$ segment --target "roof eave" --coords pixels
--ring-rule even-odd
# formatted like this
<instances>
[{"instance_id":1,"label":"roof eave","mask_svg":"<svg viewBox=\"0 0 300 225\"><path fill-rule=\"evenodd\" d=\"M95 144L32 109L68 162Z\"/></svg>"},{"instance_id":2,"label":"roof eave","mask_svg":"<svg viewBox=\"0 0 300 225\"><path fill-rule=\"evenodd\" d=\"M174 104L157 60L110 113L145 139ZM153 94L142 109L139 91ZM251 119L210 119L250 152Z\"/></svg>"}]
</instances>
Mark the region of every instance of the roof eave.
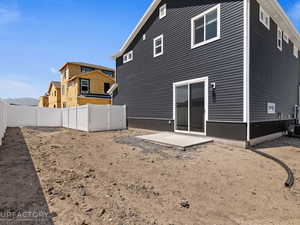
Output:
<instances>
[{"instance_id":1,"label":"roof eave","mask_svg":"<svg viewBox=\"0 0 300 225\"><path fill-rule=\"evenodd\" d=\"M120 52L118 52L112 56L110 56L114 59L115 59L123 54L124 52L129 46L132 41L136 36L140 30L141 29L152 14L161 1L162 0L153 0L153 1L143 16L140 20L138 24L136 26L133 31L129 36L119 51Z\"/></svg>"}]
</instances>

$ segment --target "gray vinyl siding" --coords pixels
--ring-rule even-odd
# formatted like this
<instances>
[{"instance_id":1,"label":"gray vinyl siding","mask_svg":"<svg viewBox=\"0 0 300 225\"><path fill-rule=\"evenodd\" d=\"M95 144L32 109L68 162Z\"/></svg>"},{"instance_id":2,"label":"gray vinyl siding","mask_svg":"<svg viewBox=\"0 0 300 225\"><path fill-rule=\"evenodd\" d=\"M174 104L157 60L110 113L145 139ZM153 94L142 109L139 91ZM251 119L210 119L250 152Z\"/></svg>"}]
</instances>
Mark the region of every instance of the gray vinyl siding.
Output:
<instances>
[{"instance_id":1,"label":"gray vinyl siding","mask_svg":"<svg viewBox=\"0 0 300 225\"><path fill-rule=\"evenodd\" d=\"M259 20L259 5L255 0L251 0L251 19L250 30L251 32L250 41L250 118L251 122L271 120L278 120L278 114L267 114L267 102L276 103L276 112L280 112L283 116L282 119L289 119L293 114L293 109L294 105L298 104L298 89L300 73L299 59L295 58L293 54L293 44L290 40L288 45L283 39L283 51L281 52L277 47L277 26L273 20L271 20L269 31Z\"/></svg>"},{"instance_id":2,"label":"gray vinyl siding","mask_svg":"<svg viewBox=\"0 0 300 225\"><path fill-rule=\"evenodd\" d=\"M216 121L243 121L243 24L243 0L222 1L210 0L164 0L158 7L145 25L131 44L125 53L131 50L134 50L134 58L131 62L124 64L121 56L117 60L117 81L119 85L118 93L114 98L114 104L126 104L128 111L128 117L134 117L170 119L173 118L173 83L175 82L209 76L209 120ZM221 3L221 39L203 46L191 50L191 18L218 4ZM153 39L162 34L164 35L164 55L153 59ZM167 15L163 19L159 20L158 15L158 8L167 1ZM210 82L216 82L216 98L213 99ZM141 40L144 33L146 34L146 41Z\"/></svg>"}]
</instances>

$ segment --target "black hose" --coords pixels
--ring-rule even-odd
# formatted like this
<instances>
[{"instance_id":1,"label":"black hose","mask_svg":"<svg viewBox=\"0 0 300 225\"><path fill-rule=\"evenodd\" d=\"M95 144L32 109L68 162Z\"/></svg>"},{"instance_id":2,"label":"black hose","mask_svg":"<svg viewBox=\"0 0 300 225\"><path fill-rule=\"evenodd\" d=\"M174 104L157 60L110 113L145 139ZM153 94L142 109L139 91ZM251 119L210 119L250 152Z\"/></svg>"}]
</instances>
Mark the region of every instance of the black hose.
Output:
<instances>
[{"instance_id":1,"label":"black hose","mask_svg":"<svg viewBox=\"0 0 300 225\"><path fill-rule=\"evenodd\" d=\"M291 188L293 186L294 182L294 176L292 171L285 163L278 159L274 157L273 156L263 152L252 149L248 149L256 153L272 160L276 162L280 165L286 170L288 174L288 178L285 183L285 186Z\"/></svg>"}]
</instances>

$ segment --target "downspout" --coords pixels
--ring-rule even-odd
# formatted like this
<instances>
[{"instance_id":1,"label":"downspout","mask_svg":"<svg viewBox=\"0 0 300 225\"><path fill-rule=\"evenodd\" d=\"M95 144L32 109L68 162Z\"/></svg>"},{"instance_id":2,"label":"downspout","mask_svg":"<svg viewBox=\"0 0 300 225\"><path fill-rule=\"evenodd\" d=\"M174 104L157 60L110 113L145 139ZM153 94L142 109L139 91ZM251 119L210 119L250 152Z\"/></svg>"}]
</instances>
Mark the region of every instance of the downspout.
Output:
<instances>
[{"instance_id":1,"label":"downspout","mask_svg":"<svg viewBox=\"0 0 300 225\"><path fill-rule=\"evenodd\" d=\"M250 93L250 42L250 0L244 0L244 104L243 108L244 112L244 123L246 123L246 137L246 145L249 146L250 144Z\"/></svg>"}]
</instances>

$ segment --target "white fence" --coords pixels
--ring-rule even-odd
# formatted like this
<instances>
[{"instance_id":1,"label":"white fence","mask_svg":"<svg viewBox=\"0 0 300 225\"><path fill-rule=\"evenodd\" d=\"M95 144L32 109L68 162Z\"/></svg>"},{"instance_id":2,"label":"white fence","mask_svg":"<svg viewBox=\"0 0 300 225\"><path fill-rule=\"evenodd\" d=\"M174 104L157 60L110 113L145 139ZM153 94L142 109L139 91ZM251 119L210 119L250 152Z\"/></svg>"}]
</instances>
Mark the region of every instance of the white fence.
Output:
<instances>
[{"instance_id":1,"label":"white fence","mask_svg":"<svg viewBox=\"0 0 300 225\"><path fill-rule=\"evenodd\" d=\"M10 106L12 105L8 106L8 127L13 127L32 126L57 127L61 127L62 123L62 116L61 109L40 108L36 107L22 106Z\"/></svg>"},{"instance_id":2,"label":"white fence","mask_svg":"<svg viewBox=\"0 0 300 225\"><path fill-rule=\"evenodd\" d=\"M63 127L85 131L98 131L115 130L126 129L126 106L98 105L88 105L69 108L61 109L42 108L25 106L12 106L0 101L0 137L2 137L6 127L19 127L26 126L49 127Z\"/></svg>"},{"instance_id":3,"label":"white fence","mask_svg":"<svg viewBox=\"0 0 300 225\"><path fill-rule=\"evenodd\" d=\"M85 131L98 131L115 130L126 129L126 106L101 105L86 105L82 106L62 109L62 126L68 128L80 130Z\"/></svg>"},{"instance_id":4,"label":"white fence","mask_svg":"<svg viewBox=\"0 0 300 225\"><path fill-rule=\"evenodd\" d=\"M7 126L7 110L8 104L5 102L1 100L0 101L0 147L2 144L2 139L4 136Z\"/></svg>"}]
</instances>

